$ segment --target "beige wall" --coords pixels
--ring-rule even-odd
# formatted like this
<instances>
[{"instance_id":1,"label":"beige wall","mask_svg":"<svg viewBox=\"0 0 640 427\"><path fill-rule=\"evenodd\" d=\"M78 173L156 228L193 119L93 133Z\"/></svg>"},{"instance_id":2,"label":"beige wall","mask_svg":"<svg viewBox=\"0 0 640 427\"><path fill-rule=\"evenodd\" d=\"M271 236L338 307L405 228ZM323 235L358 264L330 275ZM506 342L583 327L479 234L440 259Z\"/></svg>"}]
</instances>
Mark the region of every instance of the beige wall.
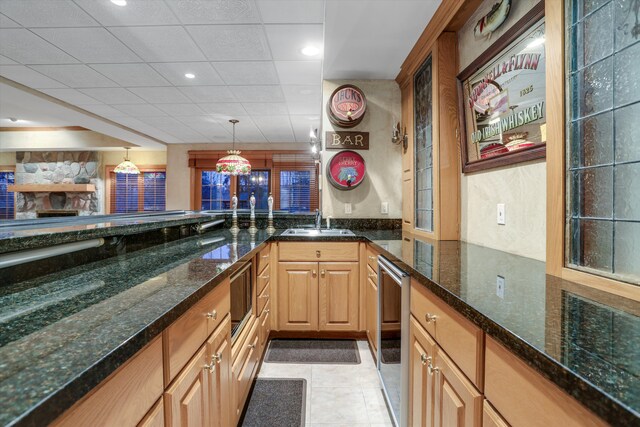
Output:
<instances>
[{"instance_id":1,"label":"beige wall","mask_svg":"<svg viewBox=\"0 0 640 427\"><path fill-rule=\"evenodd\" d=\"M15 166L16 162L16 155L15 151L0 151L0 166Z\"/></svg>"},{"instance_id":2,"label":"beige wall","mask_svg":"<svg viewBox=\"0 0 640 427\"><path fill-rule=\"evenodd\" d=\"M130 146L134 146L127 142L92 131L87 130L83 131L59 130L54 131L6 131L0 132L0 150L6 151L10 150L15 151L34 151L49 150L53 151L66 150L98 150L106 148L112 148Z\"/></svg>"},{"instance_id":3,"label":"beige wall","mask_svg":"<svg viewBox=\"0 0 640 427\"><path fill-rule=\"evenodd\" d=\"M129 159L137 165L165 165L167 161L167 151L143 151L129 150ZM115 151L107 151L103 152L103 164L106 166L113 166L118 164L123 160L125 155L124 150L119 150Z\"/></svg>"},{"instance_id":4,"label":"beige wall","mask_svg":"<svg viewBox=\"0 0 640 427\"><path fill-rule=\"evenodd\" d=\"M190 169L188 166L188 151L193 150L226 150L231 148L231 144L223 144L202 143L198 144L169 144L166 151L167 161L167 210L184 210L191 209L191 180ZM251 144L236 144L236 149L245 150L294 150L309 149L309 145L305 143L301 144L285 143Z\"/></svg>"},{"instance_id":5,"label":"beige wall","mask_svg":"<svg viewBox=\"0 0 640 427\"><path fill-rule=\"evenodd\" d=\"M322 140L325 140L325 132L334 130L365 131L369 132L369 150L359 150L366 163L367 170L365 180L355 189L347 191L338 190L329 183L326 177L325 169L328 162L339 151L335 150L327 150L322 152L322 212L324 217L331 216L337 218L401 218L402 214L401 147L391 144L392 123L399 120L401 113L401 99L399 87L394 80L353 80L345 81L323 81L323 105L326 105L331 94L341 84L353 84L363 90L367 100L367 111L361 123L354 128L344 129L334 127L328 120L326 109L323 107L323 131ZM381 202L389 202L389 215L381 214ZM352 214L344 214L344 203L352 203Z\"/></svg>"},{"instance_id":6,"label":"beige wall","mask_svg":"<svg viewBox=\"0 0 640 427\"><path fill-rule=\"evenodd\" d=\"M489 171L463 175L461 182L461 240L480 245L540 260L545 261L546 223L546 163L542 162L528 163ZM497 203L505 203L506 225L497 225Z\"/></svg>"}]
</instances>

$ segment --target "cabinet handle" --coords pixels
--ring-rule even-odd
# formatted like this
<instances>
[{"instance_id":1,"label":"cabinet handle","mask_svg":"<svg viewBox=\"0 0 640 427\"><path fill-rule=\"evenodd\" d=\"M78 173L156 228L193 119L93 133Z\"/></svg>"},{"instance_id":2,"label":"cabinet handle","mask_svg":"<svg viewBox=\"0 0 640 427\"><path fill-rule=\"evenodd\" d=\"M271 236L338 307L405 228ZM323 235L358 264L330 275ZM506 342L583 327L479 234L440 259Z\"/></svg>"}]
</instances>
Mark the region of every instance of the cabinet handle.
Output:
<instances>
[{"instance_id":1,"label":"cabinet handle","mask_svg":"<svg viewBox=\"0 0 640 427\"><path fill-rule=\"evenodd\" d=\"M368 258L370 261L375 261L376 259L376 257L374 256L369 255Z\"/></svg>"},{"instance_id":2,"label":"cabinet handle","mask_svg":"<svg viewBox=\"0 0 640 427\"><path fill-rule=\"evenodd\" d=\"M437 318L437 316L435 315L429 314L431 313L426 313L425 318L426 323L436 322Z\"/></svg>"},{"instance_id":3,"label":"cabinet handle","mask_svg":"<svg viewBox=\"0 0 640 427\"><path fill-rule=\"evenodd\" d=\"M260 276L261 278L266 280L269 279L270 276L268 275L264 275L266 276Z\"/></svg>"},{"instance_id":4,"label":"cabinet handle","mask_svg":"<svg viewBox=\"0 0 640 427\"><path fill-rule=\"evenodd\" d=\"M316 251L316 256L319 258L321 255L321 251L319 250Z\"/></svg>"},{"instance_id":5,"label":"cabinet handle","mask_svg":"<svg viewBox=\"0 0 640 427\"><path fill-rule=\"evenodd\" d=\"M259 296L259 298L268 299L269 297L268 293L267 295L263 295Z\"/></svg>"},{"instance_id":6,"label":"cabinet handle","mask_svg":"<svg viewBox=\"0 0 640 427\"><path fill-rule=\"evenodd\" d=\"M264 259L269 258L269 254L265 255L261 255L263 256L260 258Z\"/></svg>"},{"instance_id":7,"label":"cabinet handle","mask_svg":"<svg viewBox=\"0 0 640 427\"><path fill-rule=\"evenodd\" d=\"M270 314L270 309L265 309L264 312L268 314L269 312Z\"/></svg>"},{"instance_id":8,"label":"cabinet handle","mask_svg":"<svg viewBox=\"0 0 640 427\"><path fill-rule=\"evenodd\" d=\"M317 273L316 270L312 270L312 276L315 277L316 277Z\"/></svg>"},{"instance_id":9,"label":"cabinet handle","mask_svg":"<svg viewBox=\"0 0 640 427\"><path fill-rule=\"evenodd\" d=\"M206 363L203 368L203 369L207 370L211 373L215 372L215 363L212 357L212 361L211 364L207 365Z\"/></svg>"},{"instance_id":10,"label":"cabinet handle","mask_svg":"<svg viewBox=\"0 0 640 427\"><path fill-rule=\"evenodd\" d=\"M255 349L256 345L257 344L249 344L248 347L252 349Z\"/></svg>"},{"instance_id":11,"label":"cabinet handle","mask_svg":"<svg viewBox=\"0 0 640 427\"><path fill-rule=\"evenodd\" d=\"M221 363L222 359L222 355L221 353L217 353L212 356L212 363L214 363L214 362L218 364Z\"/></svg>"},{"instance_id":12,"label":"cabinet handle","mask_svg":"<svg viewBox=\"0 0 640 427\"><path fill-rule=\"evenodd\" d=\"M425 354L421 354L420 358L422 365L426 365L427 363L431 364L431 360L433 359Z\"/></svg>"},{"instance_id":13,"label":"cabinet handle","mask_svg":"<svg viewBox=\"0 0 640 427\"><path fill-rule=\"evenodd\" d=\"M428 370L430 375L433 375L434 372L437 373L441 370L437 367L434 367L431 362L431 360L430 359L428 366Z\"/></svg>"},{"instance_id":14,"label":"cabinet handle","mask_svg":"<svg viewBox=\"0 0 640 427\"><path fill-rule=\"evenodd\" d=\"M212 319L212 320L216 320L217 318L217 310L213 310L212 312L206 314L206 317Z\"/></svg>"},{"instance_id":15,"label":"cabinet handle","mask_svg":"<svg viewBox=\"0 0 640 427\"><path fill-rule=\"evenodd\" d=\"M325 277L325 271L323 268L321 271L321 276L324 277Z\"/></svg>"},{"instance_id":16,"label":"cabinet handle","mask_svg":"<svg viewBox=\"0 0 640 427\"><path fill-rule=\"evenodd\" d=\"M377 276L377 274L373 273L368 273L368 277L371 278L376 278Z\"/></svg>"}]
</instances>

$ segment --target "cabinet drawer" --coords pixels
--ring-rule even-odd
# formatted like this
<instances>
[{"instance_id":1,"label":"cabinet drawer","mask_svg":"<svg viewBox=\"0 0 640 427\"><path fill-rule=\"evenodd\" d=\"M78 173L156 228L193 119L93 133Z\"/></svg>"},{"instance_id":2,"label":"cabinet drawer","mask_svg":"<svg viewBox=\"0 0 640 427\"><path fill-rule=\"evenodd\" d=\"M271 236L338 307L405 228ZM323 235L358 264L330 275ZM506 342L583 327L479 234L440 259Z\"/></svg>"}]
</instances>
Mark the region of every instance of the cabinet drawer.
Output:
<instances>
[{"instance_id":1,"label":"cabinet drawer","mask_svg":"<svg viewBox=\"0 0 640 427\"><path fill-rule=\"evenodd\" d=\"M270 253L271 245L267 244L265 248L261 250L257 256L256 266L256 272L259 276L263 271L269 264L270 260Z\"/></svg>"},{"instance_id":2,"label":"cabinet drawer","mask_svg":"<svg viewBox=\"0 0 640 427\"><path fill-rule=\"evenodd\" d=\"M510 427L509 425L491 405L485 398L483 406L483 427Z\"/></svg>"},{"instance_id":3,"label":"cabinet drawer","mask_svg":"<svg viewBox=\"0 0 640 427\"><path fill-rule=\"evenodd\" d=\"M150 410L144 418L138 425L138 427L164 427L164 408L163 399L162 396Z\"/></svg>"},{"instance_id":4,"label":"cabinet drawer","mask_svg":"<svg viewBox=\"0 0 640 427\"><path fill-rule=\"evenodd\" d=\"M225 280L203 298L164 331L164 340L166 380L166 384L170 383L212 332L216 329L230 310L230 295L229 280Z\"/></svg>"},{"instance_id":5,"label":"cabinet drawer","mask_svg":"<svg viewBox=\"0 0 640 427\"><path fill-rule=\"evenodd\" d=\"M372 269L370 265L367 265L367 277L371 280L377 284L378 283L378 279L377 268L376 270Z\"/></svg>"},{"instance_id":6,"label":"cabinet drawer","mask_svg":"<svg viewBox=\"0 0 640 427\"><path fill-rule=\"evenodd\" d=\"M377 274L378 266L377 259L378 253L372 248L368 245L367 246L367 263L370 268Z\"/></svg>"},{"instance_id":7,"label":"cabinet drawer","mask_svg":"<svg viewBox=\"0 0 640 427\"><path fill-rule=\"evenodd\" d=\"M264 350L271 328L270 325L271 320L270 313L270 301L267 301L264 309L260 317L259 324L259 329L260 347Z\"/></svg>"},{"instance_id":8,"label":"cabinet drawer","mask_svg":"<svg viewBox=\"0 0 640 427\"><path fill-rule=\"evenodd\" d=\"M260 295L267 284L269 283L270 279L270 270L271 270L269 265L267 265L267 266L262 272L262 273L257 276L257 291L258 295Z\"/></svg>"},{"instance_id":9,"label":"cabinet drawer","mask_svg":"<svg viewBox=\"0 0 640 427\"><path fill-rule=\"evenodd\" d=\"M603 426L608 425L554 384L536 372L516 356L488 336L486 346L486 364L485 393L486 397L508 423L515 427L523 426L532 427L542 426L585 427Z\"/></svg>"},{"instance_id":10,"label":"cabinet drawer","mask_svg":"<svg viewBox=\"0 0 640 427\"><path fill-rule=\"evenodd\" d=\"M128 362L97 387L89 396L76 404L55 421L52 426L135 426L144 418L148 411L162 395L163 390L162 357L162 340L159 336L150 344L131 358Z\"/></svg>"},{"instance_id":11,"label":"cabinet drawer","mask_svg":"<svg viewBox=\"0 0 640 427\"><path fill-rule=\"evenodd\" d=\"M464 373L475 385L479 390L483 390L483 355L484 335L481 329L474 325L419 283L412 281L411 290L411 313L438 343Z\"/></svg>"},{"instance_id":12,"label":"cabinet drawer","mask_svg":"<svg viewBox=\"0 0 640 427\"><path fill-rule=\"evenodd\" d=\"M262 292L257 298L257 316L260 316L265 306L269 300L270 296L270 285L267 284L267 285Z\"/></svg>"},{"instance_id":13,"label":"cabinet drawer","mask_svg":"<svg viewBox=\"0 0 640 427\"><path fill-rule=\"evenodd\" d=\"M358 261L359 252L357 242L340 243L330 242L281 242L279 245L279 256L281 261Z\"/></svg>"},{"instance_id":14,"label":"cabinet drawer","mask_svg":"<svg viewBox=\"0 0 640 427\"><path fill-rule=\"evenodd\" d=\"M255 369L258 363L260 355L259 346L259 336L258 331L259 321L255 321L251 324L251 328L246 340L244 341L232 368L235 392L235 408L236 422L241 413L255 373Z\"/></svg>"}]
</instances>

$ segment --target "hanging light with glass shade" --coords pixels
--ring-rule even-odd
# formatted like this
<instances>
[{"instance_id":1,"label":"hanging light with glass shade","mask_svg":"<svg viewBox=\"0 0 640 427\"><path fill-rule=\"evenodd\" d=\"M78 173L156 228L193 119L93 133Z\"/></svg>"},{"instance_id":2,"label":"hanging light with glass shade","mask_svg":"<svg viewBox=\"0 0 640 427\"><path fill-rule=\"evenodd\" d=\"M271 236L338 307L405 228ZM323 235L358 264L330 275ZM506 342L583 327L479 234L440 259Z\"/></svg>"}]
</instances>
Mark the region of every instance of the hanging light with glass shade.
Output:
<instances>
[{"instance_id":1,"label":"hanging light with glass shade","mask_svg":"<svg viewBox=\"0 0 640 427\"><path fill-rule=\"evenodd\" d=\"M235 126L239 121L235 119L228 120L233 126L233 143L232 148L225 157L219 159L216 165L216 172L227 175L251 175L251 166L249 161L240 155L240 150L235 150Z\"/></svg>"},{"instance_id":2,"label":"hanging light with glass shade","mask_svg":"<svg viewBox=\"0 0 640 427\"><path fill-rule=\"evenodd\" d=\"M120 174L140 174L140 170L138 168L134 163L130 161L128 157L128 153L129 147L124 147L126 151L125 158L124 156L124 161L119 164L114 168L114 172Z\"/></svg>"}]
</instances>

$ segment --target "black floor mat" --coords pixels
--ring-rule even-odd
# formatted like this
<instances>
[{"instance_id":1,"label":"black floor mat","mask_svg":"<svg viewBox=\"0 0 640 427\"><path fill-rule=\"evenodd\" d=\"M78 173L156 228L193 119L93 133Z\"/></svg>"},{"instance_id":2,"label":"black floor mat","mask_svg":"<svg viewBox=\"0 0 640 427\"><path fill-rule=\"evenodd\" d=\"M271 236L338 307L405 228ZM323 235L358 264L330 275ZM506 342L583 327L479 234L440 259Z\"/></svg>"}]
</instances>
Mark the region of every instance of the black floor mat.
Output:
<instances>
[{"instance_id":1,"label":"black floor mat","mask_svg":"<svg viewBox=\"0 0 640 427\"><path fill-rule=\"evenodd\" d=\"M261 378L255 380L239 425L245 427L303 427L305 423L306 379L277 379Z\"/></svg>"},{"instance_id":2,"label":"black floor mat","mask_svg":"<svg viewBox=\"0 0 640 427\"><path fill-rule=\"evenodd\" d=\"M399 339L381 339L381 355L382 363L389 364L396 364L401 362L401 343Z\"/></svg>"},{"instance_id":3,"label":"black floor mat","mask_svg":"<svg viewBox=\"0 0 640 427\"><path fill-rule=\"evenodd\" d=\"M342 340L311 339L272 339L269 344L264 361L268 363L323 363L346 364L360 364L360 359L356 340Z\"/></svg>"}]
</instances>

